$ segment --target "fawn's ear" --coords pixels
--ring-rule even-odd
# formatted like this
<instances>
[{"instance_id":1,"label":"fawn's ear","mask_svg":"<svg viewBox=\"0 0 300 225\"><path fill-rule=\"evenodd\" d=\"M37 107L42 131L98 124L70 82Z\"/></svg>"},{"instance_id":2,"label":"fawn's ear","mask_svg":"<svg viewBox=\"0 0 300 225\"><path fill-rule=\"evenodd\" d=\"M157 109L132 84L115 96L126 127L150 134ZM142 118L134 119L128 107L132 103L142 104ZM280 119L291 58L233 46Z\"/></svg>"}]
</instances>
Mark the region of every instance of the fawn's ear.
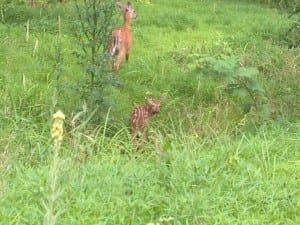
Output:
<instances>
[{"instance_id":1,"label":"fawn's ear","mask_svg":"<svg viewBox=\"0 0 300 225\"><path fill-rule=\"evenodd\" d=\"M152 96L146 96L145 99L149 102L147 103L152 104L153 103L153 99Z\"/></svg>"}]
</instances>

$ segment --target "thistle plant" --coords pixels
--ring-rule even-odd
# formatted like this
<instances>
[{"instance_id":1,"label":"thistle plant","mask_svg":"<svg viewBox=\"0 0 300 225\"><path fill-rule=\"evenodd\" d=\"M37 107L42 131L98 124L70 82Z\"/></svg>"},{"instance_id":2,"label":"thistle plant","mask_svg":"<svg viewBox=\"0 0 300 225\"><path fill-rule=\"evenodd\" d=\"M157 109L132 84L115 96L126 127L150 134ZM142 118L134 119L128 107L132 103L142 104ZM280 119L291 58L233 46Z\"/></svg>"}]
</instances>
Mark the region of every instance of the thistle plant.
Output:
<instances>
[{"instance_id":1,"label":"thistle plant","mask_svg":"<svg viewBox=\"0 0 300 225\"><path fill-rule=\"evenodd\" d=\"M47 199L45 205L45 211L46 209L44 220L44 225L55 225L57 216L54 211L55 201L57 199L58 193L57 185L57 181L59 170L59 151L61 147L61 143L63 138L63 124L65 117L65 116L59 109L53 116L53 123L52 127L51 134L53 141L53 156L52 163L49 176L48 190L48 194Z\"/></svg>"}]
</instances>

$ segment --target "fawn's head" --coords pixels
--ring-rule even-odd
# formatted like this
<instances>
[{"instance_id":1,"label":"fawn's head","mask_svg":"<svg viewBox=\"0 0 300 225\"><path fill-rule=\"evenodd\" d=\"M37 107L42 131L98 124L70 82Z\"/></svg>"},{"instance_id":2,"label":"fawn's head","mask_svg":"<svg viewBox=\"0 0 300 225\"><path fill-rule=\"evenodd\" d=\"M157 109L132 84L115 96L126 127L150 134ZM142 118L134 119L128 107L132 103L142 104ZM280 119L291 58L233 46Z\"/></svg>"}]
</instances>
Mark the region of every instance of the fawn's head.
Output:
<instances>
[{"instance_id":1,"label":"fawn's head","mask_svg":"<svg viewBox=\"0 0 300 225\"><path fill-rule=\"evenodd\" d=\"M152 96L148 96L144 99L146 99L149 104L149 105L151 108L152 113L158 113L160 111L161 99L162 99L161 97L157 100L153 100Z\"/></svg>"},{"instance_id":2,"label":"fawn's head","mask_svg":"<svg viewBox=\"0 0 300 225\"><path fill-rule=\"evenodd\" d=\"M136 19L137 15L135 12L135 11L132 7L130 2L127 2L127 4L123 4L119 1L117 1L116 4L119 9L123 12L125 20L126 19Z\"/></svg>"}]
</instances>

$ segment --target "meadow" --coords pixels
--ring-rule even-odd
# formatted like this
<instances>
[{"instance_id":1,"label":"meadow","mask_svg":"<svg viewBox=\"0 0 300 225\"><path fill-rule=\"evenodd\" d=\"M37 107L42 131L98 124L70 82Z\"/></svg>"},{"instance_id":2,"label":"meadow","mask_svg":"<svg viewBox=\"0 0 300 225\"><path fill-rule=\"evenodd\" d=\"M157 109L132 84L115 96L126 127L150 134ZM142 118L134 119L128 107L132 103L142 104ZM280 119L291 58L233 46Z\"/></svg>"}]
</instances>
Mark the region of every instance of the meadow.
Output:
<instances>
[{"instance_id":1,"label":"meadow","mask_svg":"<svg viewBox=\"0 0 300 225\"><path fill-rule=\"evenodd\" d=\"M86 106L76 85L87 77L73 52L78 48L74 35L73 21L76 16L75 4L70 1L60 4L30 7L23 5L9 5L1 7L0 39L0 125L0 224L135 224L139 225L186 224L199 225L222 224L273 224L300 225L300 123L299 119L300 101L300 49L289 47L287 31L296 18L288 16L275 7L253 1L221 0L179 0L175 1L155 0L137 0L131 2L139 17L131 24L134 41L129 62L121 64L119 72L111 74L119 83L110 90L111 105L100 120L91 120L93 113L86 113ZM157 98L163 96L161 112L151 119L149 126L149 141L138 151L132 142L129 130L129 114L135 106L144 103L147 93ZM59 109L65 114L63 140L53 141L53 114ZM121 13L115 10L117 24L123 23Z\"/></svg>"}]
</instances>

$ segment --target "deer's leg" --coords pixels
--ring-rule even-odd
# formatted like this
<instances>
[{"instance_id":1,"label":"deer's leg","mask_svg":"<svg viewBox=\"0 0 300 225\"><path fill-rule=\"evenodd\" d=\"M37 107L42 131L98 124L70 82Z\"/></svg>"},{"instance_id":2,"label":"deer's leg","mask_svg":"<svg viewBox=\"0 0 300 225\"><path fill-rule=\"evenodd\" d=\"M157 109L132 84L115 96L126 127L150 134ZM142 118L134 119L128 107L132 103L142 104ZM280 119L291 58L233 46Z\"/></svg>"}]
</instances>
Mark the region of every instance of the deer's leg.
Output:
<instances>
[{"instance_id":1,"label":"deer's leg","mask_svg":"<svg viewBox=\"0 0 300 225\"><path fill-rule=\"evenodd\" d=\"M128 50L126 53L126 62L128 62L129 58L129 54L130 54Z\"/></svg>"},{"instance_id":2,"label":"deer's leg","mask_svg":"<svg viewBox=\"0 0 300 225\"><path fill-rule=\"evenodd\" d=\"M120 29L116 29L112 32L111 37L109 43L109 53L111 58L111 62L113 62L113 57L117 52L120 55L121 48L120 50L121 44L121 39L122 41L121 35L121 31ZM117 71L118 70L120 62L116 62L115 64L114 62L112 66L115 71Z\"/></svg>"},{"instance_id":3,"label":"deer's leg","mask_svg":"<svg viewBox=\"0 0 300 225\"><path fill-rule=\"evenodd\" d=\"M142 144L140 140L139 139L139 132L140 134L139 126L137 125L133 125L131 128L132 142L134 146L138 149L141 149L142 148Z\"/></svg>"},{"instance_id":4,"label":"deer's leg","mask_svg":"<svg viewBox=\"0 0 300 225\"><path fill-rule=\"evenodd\" d=\"M131 126L131 134L133 139L137 138L137 128L135 126Z\"/></svg>"},{"instance_id":5,"label":"deer's leg","mask_svg":"<svg viewBox=\"0 0 300 225\"><path fill-rule=\"evenodd\" d=\"M143 124L141 127L141 140L144 142L148 141L147 140L147 128L146 124Z\"/></svg>"},{"instance_id":6,"label":"deer's leg","mask_svg":"<svg viewBox=\"0 0 300 225\"><path fill-rule=\"evenodd\" d=\"M109 40L108 50L110 57L112 57L114 53L113 48L114 47L113 44L113 38L115 37L111 37L110 42Z\"/></svg>"},{"instance_id":7,"label":"deer's leg","mask_svg":"<svg viewBox=\"0 0 300 225\"><path fill-rule=\"evenodd\" d=\"M118 36L116 32L117 31L113 31L111 35L111 37L109 41L109 47L108 45L109 51L109 53L111 57L114 55L118 47Z\"/></svg>"},{"instance_id":8,"label":"deer's leg","mask_svg":"<svg viewBox=\"0 0 300 225\"><path fill-rule=\"evenodd\" d=\"M114 70L117 71L118 71L119 67L119 66L125 55L125 51L121 50L118 55L115 63L114 64Z\"/></svg>"}]
</instances>

